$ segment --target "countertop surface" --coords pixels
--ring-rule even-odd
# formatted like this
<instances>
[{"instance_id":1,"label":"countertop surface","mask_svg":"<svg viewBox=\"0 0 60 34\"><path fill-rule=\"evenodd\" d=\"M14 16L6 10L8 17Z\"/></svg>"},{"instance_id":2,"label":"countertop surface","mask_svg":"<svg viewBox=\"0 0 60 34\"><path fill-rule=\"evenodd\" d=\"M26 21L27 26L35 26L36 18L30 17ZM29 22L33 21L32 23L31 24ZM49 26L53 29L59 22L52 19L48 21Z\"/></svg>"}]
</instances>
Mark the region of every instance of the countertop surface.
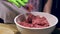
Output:
<instances>
[{"instance_id":1,"label":"countertop surface","mask_svg":"<svg viewBox=\"0 0 60 34\"><path fill-rule=\"evenodd\" d=\"M0 26L5 27L11 29L14 33L15 34L20 34L20 33L16 27L16 25L14 24L6 24L0 23Z\"/></svg>"},{"instance_id":2,"label":"countertop surface","mask_svg":"<svg viewBox=\"0 0 60 34\"><path fill-rule=\"evenodd\" d=\"M14 33L15 34L20 34L20 33L17 28L15 24L6 24L0 23L0 26L5 27L11 29ZM60 28L56 28L52 33L53 34L60 34Z\"/></svg>"}]
</instances>

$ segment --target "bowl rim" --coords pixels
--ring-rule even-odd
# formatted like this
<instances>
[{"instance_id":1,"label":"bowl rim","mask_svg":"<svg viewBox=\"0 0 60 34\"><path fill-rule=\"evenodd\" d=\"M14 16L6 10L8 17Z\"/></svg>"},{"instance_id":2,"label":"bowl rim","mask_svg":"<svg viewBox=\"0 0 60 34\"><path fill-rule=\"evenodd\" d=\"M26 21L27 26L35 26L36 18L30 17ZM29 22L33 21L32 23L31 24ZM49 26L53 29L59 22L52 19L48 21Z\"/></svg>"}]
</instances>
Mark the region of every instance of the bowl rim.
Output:
<instances>
[{"instance_id":1,"label":"bowl rim","mask_svg":"<svg viewBox=\"0 0 60 34\"><path fill-rule=\"evenodd\" d=\"M23 15L21 14L20 14L16 16L14 20L14 21L16 25L22 27L20 28L31 29L45 29L50 28L56 25L58 22L58 18L55 16L51 14L49 14L53 16L57 19L56 23L57 21L57 23L52 26L45 27L39 28L32 28L23 26L17 23L16 20L20 15ZM41 12L39 13L43 13L45 12ZM46 13L44 14L48 14L50 13Z\"/></svg>"}]
</instances>

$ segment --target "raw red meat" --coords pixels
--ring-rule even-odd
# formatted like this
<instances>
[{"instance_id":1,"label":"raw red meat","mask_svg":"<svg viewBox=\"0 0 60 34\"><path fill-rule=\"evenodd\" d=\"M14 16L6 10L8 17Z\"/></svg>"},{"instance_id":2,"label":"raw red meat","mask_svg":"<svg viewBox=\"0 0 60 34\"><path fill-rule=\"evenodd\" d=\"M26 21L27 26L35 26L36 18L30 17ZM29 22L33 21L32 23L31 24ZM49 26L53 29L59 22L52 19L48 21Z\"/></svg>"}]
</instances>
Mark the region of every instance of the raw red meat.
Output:
<instances>
[{"instance_id":1,"label":"raw red meat","mask_svg":"<svg viewBox=\"0 0 60 34\"><path fill-rule=\"evenodd\" d=\"M47 27L49 26L49 24L46 18L45 17L35 16L31 14L29 14L27 19L23 22L20 22L19 24L26 27L31 27L36 28Z\"/></svg>"}]
</instances>

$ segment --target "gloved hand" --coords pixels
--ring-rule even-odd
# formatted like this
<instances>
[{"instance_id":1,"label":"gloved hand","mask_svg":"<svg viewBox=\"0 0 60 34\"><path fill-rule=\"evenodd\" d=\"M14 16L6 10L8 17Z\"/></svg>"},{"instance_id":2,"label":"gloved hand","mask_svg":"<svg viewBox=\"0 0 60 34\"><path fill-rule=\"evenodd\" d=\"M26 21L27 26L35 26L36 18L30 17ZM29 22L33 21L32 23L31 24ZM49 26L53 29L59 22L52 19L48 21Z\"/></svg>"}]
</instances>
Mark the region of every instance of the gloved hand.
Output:
<instances>
[{"instance_id":1,"label":"gloved hand","mask_svg":"<svg viewBox=\"0 0 60 34\"><path fill-rule=\"evenodd\" d=\"M33 9L33 5L32 4L27 4L28 3L28 0L8 0L8 2L10 2L16 5L17 7L20 7L22 6L30 12ZM26 5L27 4L27 5Z\"/></svg>"},{"instance_id":2,"label":"gloved hand","mask_svg":"<svg viewBox=\"0 0 60 34\"><path fill-rule=\"evenodd\" d=\"M19 7L27 5L25 4L28 3L28 0L8 0L8 2L12 2L10 3L17 5L15 6Z\"/></svg>"}]
</instances>

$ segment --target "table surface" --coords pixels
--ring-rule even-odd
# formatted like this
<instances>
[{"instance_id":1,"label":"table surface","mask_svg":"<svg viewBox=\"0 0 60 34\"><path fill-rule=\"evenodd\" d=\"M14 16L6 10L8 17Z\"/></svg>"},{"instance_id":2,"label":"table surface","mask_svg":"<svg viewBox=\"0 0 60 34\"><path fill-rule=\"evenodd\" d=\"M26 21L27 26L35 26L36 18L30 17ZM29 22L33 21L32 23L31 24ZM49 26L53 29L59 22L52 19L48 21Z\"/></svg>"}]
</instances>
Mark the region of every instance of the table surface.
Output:
<instances>
[{"instance_id":1,"label":"table surface","mask_svg":"<svg viewBox=\"0 0 60 34\"><path fill-rule=\"evenodd\" d=\"M20 33L17 28L15 24L6 24L0 23L0 26L9 28L10 29L16 34L20 34Z\"/></svg>"},{"instance_id":2,"label":"table surface","mask_svg":"<svg viewBox=\"0 0 60 34\"><path fill-rule=\"evenodd\" d=\"M16 34L20 34L20 33L17 28L15 24L6 24L0 23L0 26L9 28ZM60 34L60 29L60 28L56 28L53 33L56 34L58 34L59 33ZM56 32L57 32L57 33L56 33Z\"/></svg>"}]
</instances>

